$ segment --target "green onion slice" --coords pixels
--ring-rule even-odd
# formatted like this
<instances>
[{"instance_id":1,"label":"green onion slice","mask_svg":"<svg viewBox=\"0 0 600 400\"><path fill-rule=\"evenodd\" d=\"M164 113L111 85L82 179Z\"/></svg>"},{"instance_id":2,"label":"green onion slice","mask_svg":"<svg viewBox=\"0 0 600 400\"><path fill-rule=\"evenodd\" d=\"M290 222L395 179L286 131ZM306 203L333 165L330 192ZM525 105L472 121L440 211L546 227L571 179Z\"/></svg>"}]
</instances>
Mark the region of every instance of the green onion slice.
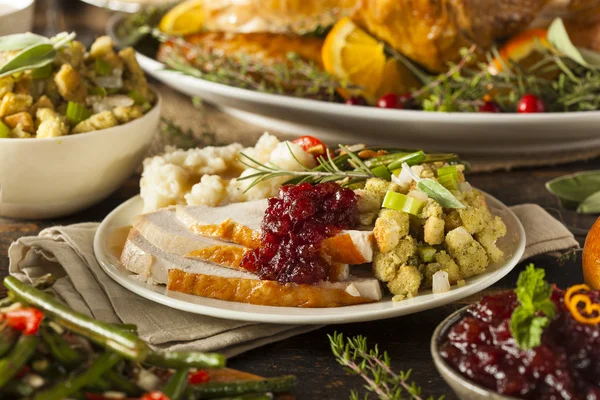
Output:
<instances>
[{"instance_id":1,"label":"green onion slice","mask_svg":"<svg viewBox=\"0 0 600 400\"><path fill-rule=\"evenodd\" d=\"M148 102L146 98L137 91L133 90L128 93L127 96L134 100L135 105L143 105Z\"/></svg>"},{"instance_id":2,"label":"green onion slice","mask_svg":"<svg viewBox=\"0 0 600 400\"><path fill-rule=\"evenodd\" d=\"M410 166L420 164L425 161L427 157L425 153L421 150L408 154L399 158L392 162L387 166L389 170L394 170L402 167L402 163L406 163Z\"/></svg>"},{"instance_id":3,"label":"green onion slice","mask_svg":"<svg viewBox=\"0 0 600 400\"><path fill-rule=\"evenodd\" d=\"M386 208L405 212L414 215L418 215L423 208L425 206L426 202L403 194L391 191L388 191L382 203L382 207Z\"/></svg>"},{"instance_id":4,"label":"green onion slice","mask_svg":"<svg viewBox=\"0 0 600 400\"><path fill-rule=\"evenodd\" d=\"M371 169L371 171L375 176L385 180L389 181L391 180L391 176L390 172L387 167L383 166L385 165L381 165L375 167Z\"/></svg>"},{"instance_id":5,"label":"green onion slice","mask_svg":"<svg viewBox=\"0 0 600 400\"><path fill-rule=\"evenodd\" d=\"M108 62L102 59L96 59L94 68L96 73L101 76L107 76L111 74L112 70L112 65Z\"/></svg>"},{"instance_id":6,"label":"green onion slice","mask_svg":"<svg viewBox=\"0 0 600 400\"><path fill-rule=\"evenodd\" d=\"M5 124L1 121L0 122L0 138L6 138L10 137L11 129Z\"/></svg>"},{"instance_id":7,"label":"green onion slice","mask_svg":"<svg viewBox=\"0 0 600 400\"><path fill-rule=\"evenodd\" d=\"M69 122L74 125L90 117L91 113L84 104L79 103L70 101L69 100L66 111L66 116Z\"/></svg>"},{"instance_id":8,"label":"green onion slice","mask_svg":"<svg viewBox=\"0 0 600 400\"><path fill-rule=\"evenodd\" d=\"M430 246L422 246L417 248L417 252L420 259L424 262L432 262L436 253L436 249Z\"/></svg>"},{"instance_id":9,"label":"green onion slice","mask_svg":"<svg viewBox=\"0 0 600 400\"><path fill-rule=\"evenodd\" d=\"M459 182L457 176L457 175L449 173L450 174L443 175L438 177L438 182L447 189L450 190L459 190Z\"/></svg>"}]
</instances>

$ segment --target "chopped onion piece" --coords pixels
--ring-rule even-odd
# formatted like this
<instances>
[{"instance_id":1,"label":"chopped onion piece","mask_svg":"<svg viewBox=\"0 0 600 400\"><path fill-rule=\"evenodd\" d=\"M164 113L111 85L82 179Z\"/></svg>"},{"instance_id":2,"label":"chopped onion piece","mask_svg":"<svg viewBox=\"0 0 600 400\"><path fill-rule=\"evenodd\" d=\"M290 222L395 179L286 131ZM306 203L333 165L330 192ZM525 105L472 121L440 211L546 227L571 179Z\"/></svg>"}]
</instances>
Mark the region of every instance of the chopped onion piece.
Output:
<instances>
[{"instance_id":1,"label":"chopped onion piece","mask_svg":"<svg viewBox=\"0 0 600 400\"><path fill-rule=\"evenodd\" d=\"M415 198L424 202L428 202L426 201L430 198L424 192L414 189L416 190L411 190L407 195L407 196Z\"/></svg>"},{"instance_id":2,"label":"chopped onion piece","mask_svg":"<svg viewBox=\"0 0 600 400\"><path fill-rule=\"evenodd\" d=\"M450 285L448 277L448 273L444 271L437 271L432 278L432 291L434 294L446 292L450 291Z\"/></svg>"},{"instance_id":3,"label":"chopped onion piece","mask_svg":"<svg viewBox=\"0 0 600 400\"><path fill-rule=\"evenodd\" d=\"M413 180L412 176L411 175L408 171L403 168L399 171L401 172L397 175L393 173L391 177L392 182L396 183L397 184L401 187L407 187Z\"/></svg>"},{"instance_id":4,"label":"chopped onion piece","mask_svg":"<svg viewBox=\"0 0 600 400\"><path fill-rule=\"evenodd\" d=\"M106 110L110 111L117 107L129 107L135 104L134 100L128 96L124 95L113 95L102 98L98 96L88 96L86 99L86 103L91 103L94 113L98 113Z\"/></svg>"},{"instance_id":5,"label":"chopped onion piece","mask_svg":"<svg viewBox=\"0 0 600 400\"><path fill-rule=\"evenodd\" d=\"M119 76L97 76L94 80L97 86L109 89L119 89L123 87L123 81L121 77Z\"/></svg>"},{"instance_id":6,"label":"chopped onion piece","mask_svg":"<svg viewBox=\"0 0 600 400\"><path fill-rule=\"evenodd\" d=\"M422 173L424 169L422 165L415 165L411 167L410 168L412 172L418 179L415 179L415 181L419 181Z\"/></svg>"},{"instance_id":7,"label":"chopped onion piece","mask_svg":"<svg viewBox=\"0 0 600 400\"><path fill-rule=\"evenodd\" d=\"M473 190L472 186L467 182L462 182L459 184L459 188L461 192L469 192Z\"/></svg>"}]
</instances>

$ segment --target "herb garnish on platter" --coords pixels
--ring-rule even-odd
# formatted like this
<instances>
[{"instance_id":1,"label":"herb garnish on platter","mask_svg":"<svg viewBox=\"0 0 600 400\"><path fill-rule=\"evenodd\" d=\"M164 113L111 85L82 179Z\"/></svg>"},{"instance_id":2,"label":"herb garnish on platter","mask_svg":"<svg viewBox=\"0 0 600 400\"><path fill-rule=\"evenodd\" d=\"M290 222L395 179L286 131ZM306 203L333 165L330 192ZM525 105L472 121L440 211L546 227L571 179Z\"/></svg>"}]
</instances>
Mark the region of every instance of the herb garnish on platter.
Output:
<instances>
[{"instance_id":1,"label":"herb garnish on platter","mask_svg":"<svg viewBox=\"0 0 600 400\"><path fill-rule=\"evenodd\" d=\"M510 329L513 336L520 348L525 349L530 349L539 346L544 328L548 326L556 313L556 307L550 297L552 292L552 288L548 283L544 281L545 272L543 269L535 268L531 263L519 276L515 291L520 305L512 313L510 325Z\"/></svg>"}]
</instances>

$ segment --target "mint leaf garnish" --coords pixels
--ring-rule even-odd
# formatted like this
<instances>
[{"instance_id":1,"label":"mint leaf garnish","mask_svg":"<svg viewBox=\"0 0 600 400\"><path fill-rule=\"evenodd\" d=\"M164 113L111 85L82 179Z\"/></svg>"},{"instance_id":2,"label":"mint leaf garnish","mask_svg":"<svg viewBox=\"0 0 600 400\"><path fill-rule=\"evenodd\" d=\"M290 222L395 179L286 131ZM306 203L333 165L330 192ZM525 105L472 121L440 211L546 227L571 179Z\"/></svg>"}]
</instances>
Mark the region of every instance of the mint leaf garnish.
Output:
<instances>
[{"instance_id":1,"label":"mint leaf garnish","mask_svg":"<svg viewBox=\"0 0 600 400\"><path fill-rule=\"evenodd\" d=\"M552 291L551 286L544 280L545 274L545 270L536 268L531 263L519 276L515 291L520 305L514 310L511 316L510 330L519 347L525 350L539 346L541 343L541 337L545 328L549 325L556 312L556 307L550 298Z\"/></svg>"}]
</instances>

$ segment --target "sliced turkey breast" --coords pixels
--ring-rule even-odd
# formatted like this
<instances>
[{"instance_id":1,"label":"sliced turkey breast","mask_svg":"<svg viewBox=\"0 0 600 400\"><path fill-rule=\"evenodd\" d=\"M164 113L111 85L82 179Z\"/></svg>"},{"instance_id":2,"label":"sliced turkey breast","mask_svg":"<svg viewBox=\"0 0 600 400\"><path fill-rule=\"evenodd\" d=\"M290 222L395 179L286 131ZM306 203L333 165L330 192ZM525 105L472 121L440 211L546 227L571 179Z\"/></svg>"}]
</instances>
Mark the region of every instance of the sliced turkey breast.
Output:
<instances>
[{"instance_id":1,"label":"sliced turkey breast","mask_svg":"<svg viewBox=\"0 0 600 400\"><path fill-rule=\"evenodd\" d=\"M224 233L222 238L218 235L210 237L195 233L182 223L176 216L174 209L164 209L156 212L141 215L135 218L132 225L148 242L165 252L184 257L213 263L225 267L237 269L244 269L240 264L243 256L249 248L235 243L228 240L228 235ZM337 260L330 260L331 266L328 277L330 281L337 281L347 279L349 272L348 264ZM236 211L232 211L233 207L226 206L222 207L192 207L199 210L210 211L211 218L207 221L227 220L227 215L240 216ZM238 235L233 234L232 238L240 237L248 228L238 227L238 230L220 230L224 232L243 232Z\"/></svg>"},{"instance_id":2,"label":"sliced turkey breast","mask_svg":"<svg viewBox=\"0 0 600 400\"><path fill-rule=\"evenodd\" d=\"M260 244L260 230L265 211L268 206L268 200L259 200L243 203L236 203L216 208L204 206L176 206L177 218L193 232L202 235L224 240L251 248L257 248ZM354 230L343 230L337 235L324 241L322 245L322 254L325 259L333 263L338 263L355 265L372 262L374 241L372 231Z\"/></svg>"},{"instance_id":3,"label":"sliced turkey breast","mask_svg":"<svg viewBox=\"0 0 600 400\"><path fill-rule=\"evenodd\" d=\"M360 278L352 277L342 282L322 282L316 285L281 284L277 282L260 280L255 274L244 271L225 268L204 261L194 260L165 252L146 240L136 229L132 229L125 245L121 258L121 263L126 269L139 275L148 282L156 284L166 284L169 290L217 299L272 306L303 307L333 307L365 303L380 300L382 295L379 283L375 278Z\"/></svg>"},{"instance_id":4,"label":"sliced turkey breast","mask_svg":"<svg viewBox=\"0 0 600 400\"><path fill-rule=\"evenodd\" d=\"M142 236L140 232L133 228L129 234L120 259L121 264L128 270L139 275L150 283L157 284L166 284L168 279L168 269L177 268L187 272L204 274L226 278L249 279L257 279L256 275L247 271L224 268L218 265L208 262L189 259L182 256L167 252L154 245Z\"/></svg>"}]
</instances>

